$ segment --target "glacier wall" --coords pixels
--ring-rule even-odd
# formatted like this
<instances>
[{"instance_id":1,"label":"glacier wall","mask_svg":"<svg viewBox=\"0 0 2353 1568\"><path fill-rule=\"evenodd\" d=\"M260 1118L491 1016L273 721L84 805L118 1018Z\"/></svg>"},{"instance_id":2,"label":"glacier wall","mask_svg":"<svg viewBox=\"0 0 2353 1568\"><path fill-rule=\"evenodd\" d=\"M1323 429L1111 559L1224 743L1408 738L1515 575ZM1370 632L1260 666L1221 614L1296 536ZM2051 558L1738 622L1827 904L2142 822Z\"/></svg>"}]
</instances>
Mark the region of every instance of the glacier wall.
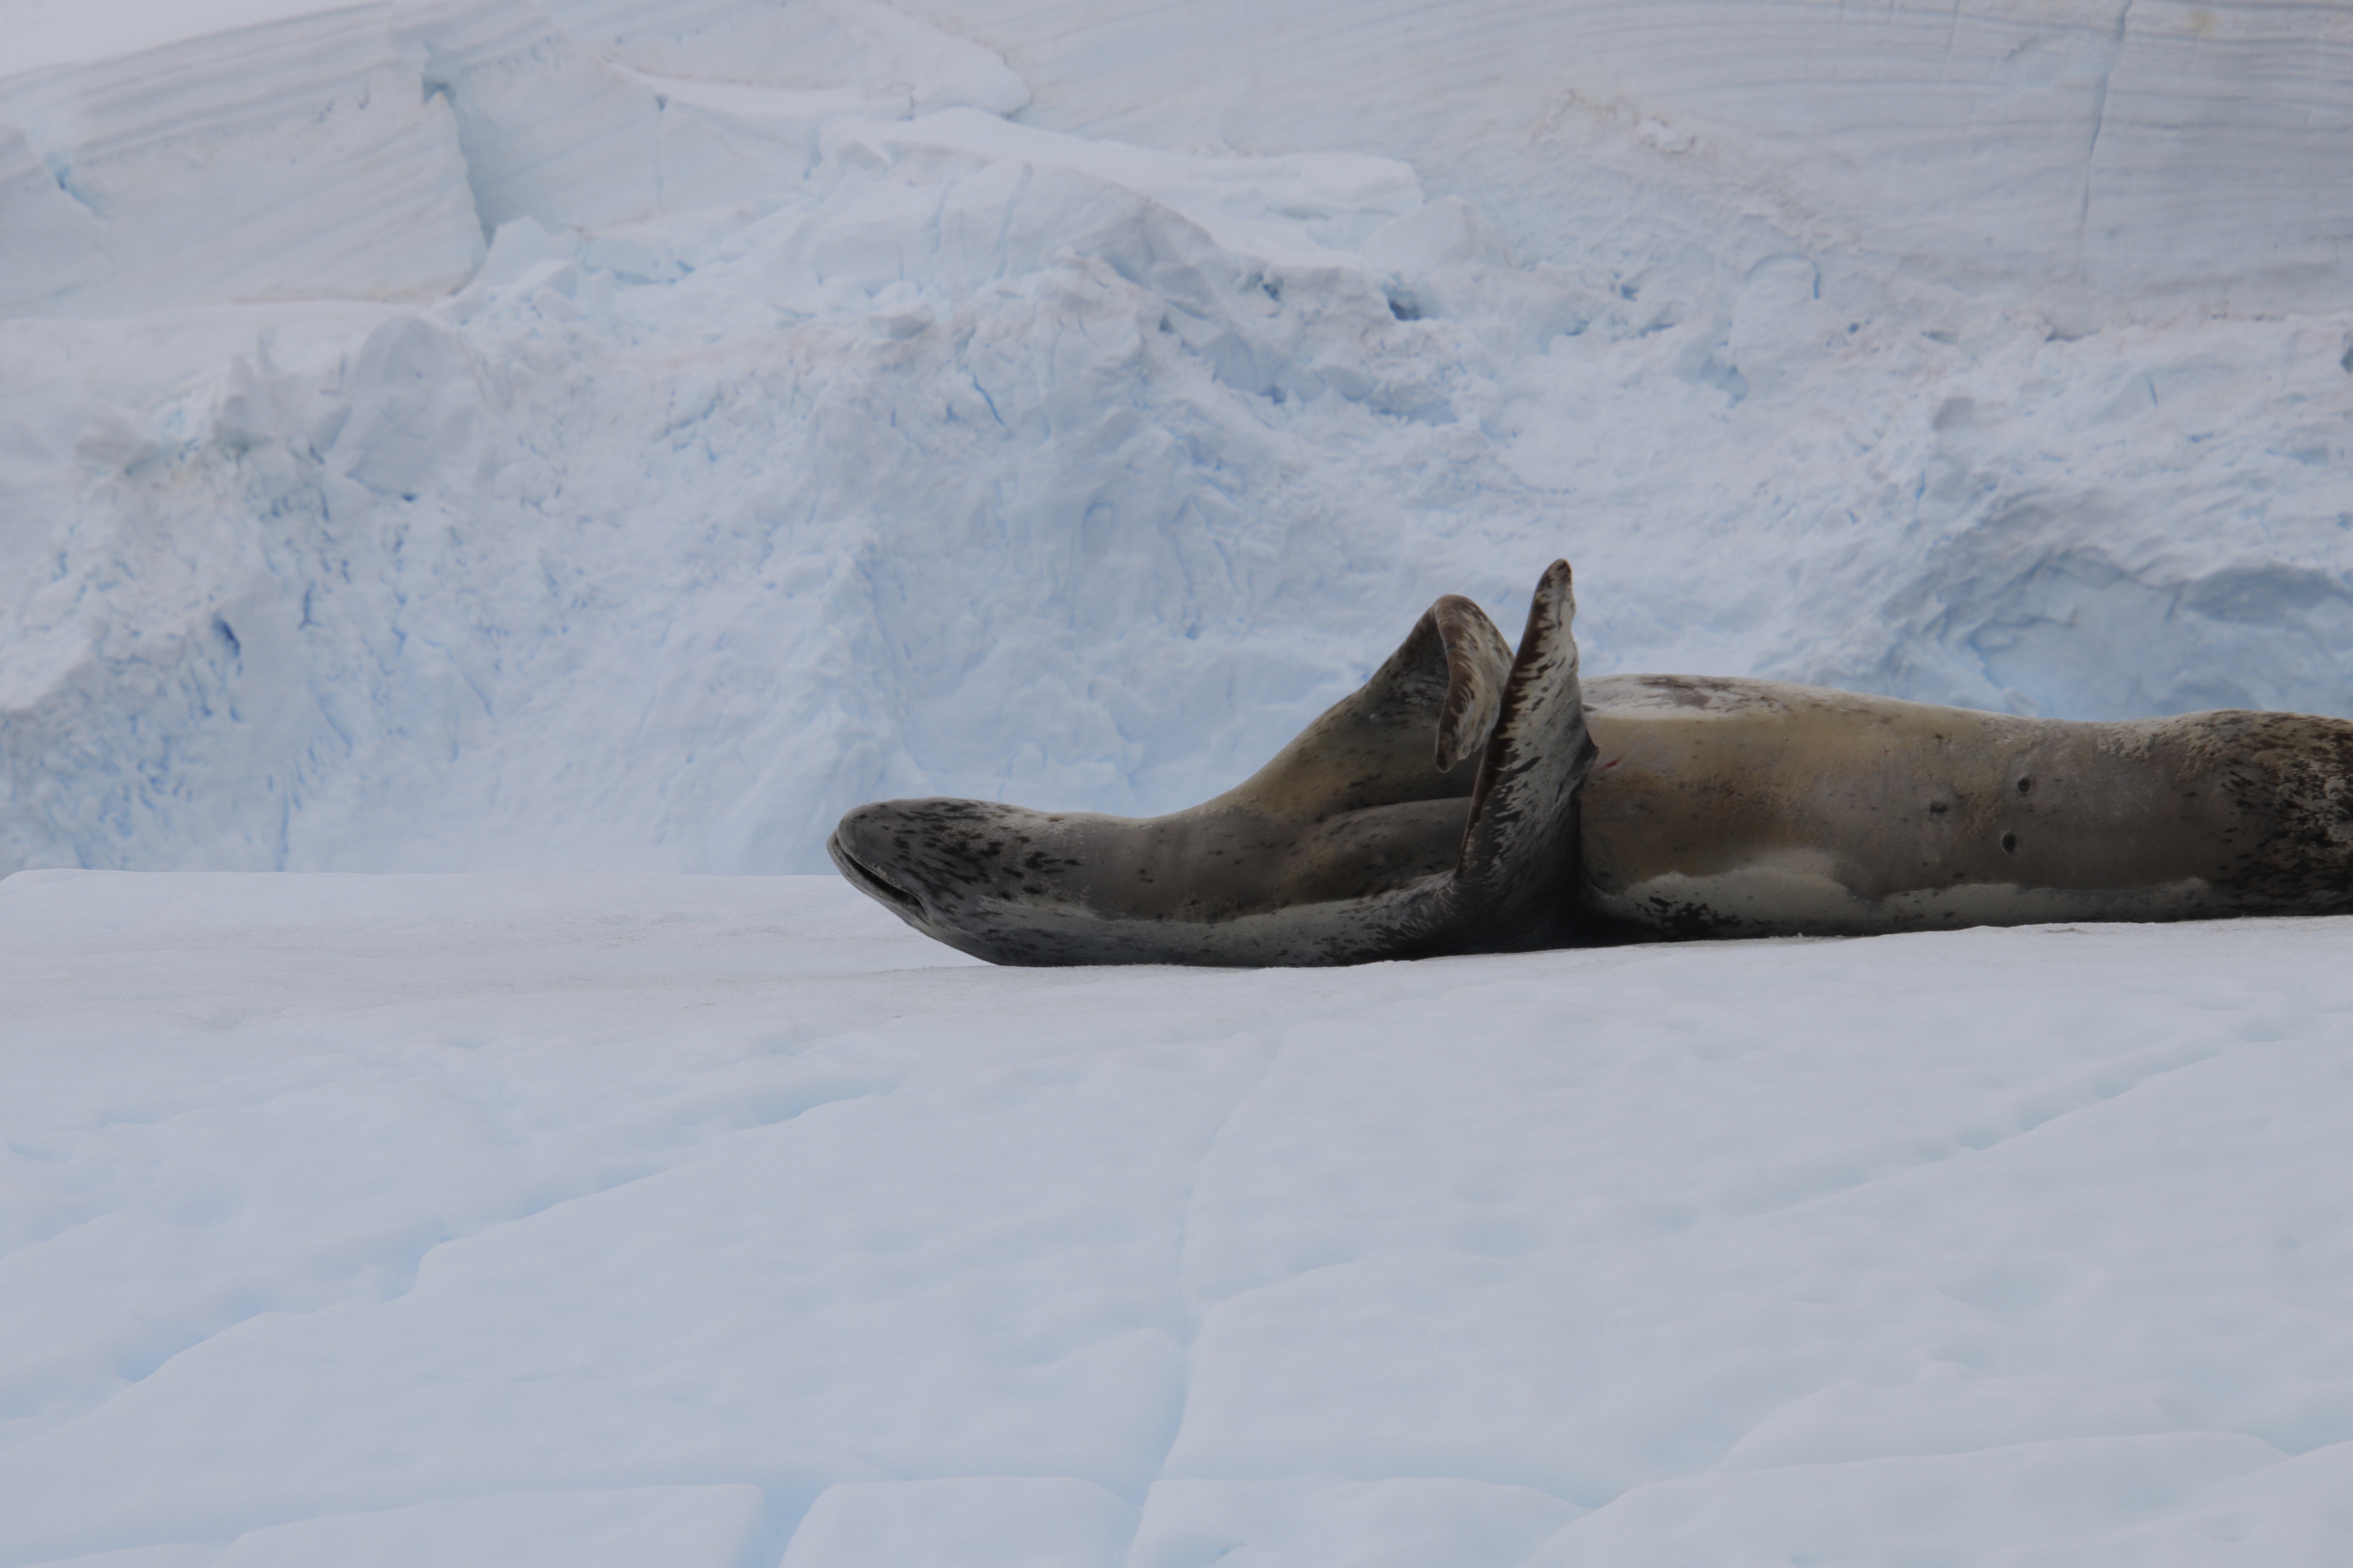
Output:
<instances>
[{"instance_id":1,"label":"glacier wall","mask_svg":"<svg viewBox=\"0 0 2353 1568\"><path fill-rule=\"evenodd\" d=\"M2353 713L2353 509L2347 487L2353 326L2340 287L2347 48L2331 11L2293 6L1685 5L1020 5L999 0L441 0L307 13L291 0L152 10L122 0L0 58L0 867L817 869L830 819L862 798L939 791L1118 811L1159 811L1224 788L1368 671L1438 592L1472 592L1510 626L1544 561L1576 560L1589 667L1750 672L2030 712L2099 717L2241 704Z\"/></svg>"}]
</instances>

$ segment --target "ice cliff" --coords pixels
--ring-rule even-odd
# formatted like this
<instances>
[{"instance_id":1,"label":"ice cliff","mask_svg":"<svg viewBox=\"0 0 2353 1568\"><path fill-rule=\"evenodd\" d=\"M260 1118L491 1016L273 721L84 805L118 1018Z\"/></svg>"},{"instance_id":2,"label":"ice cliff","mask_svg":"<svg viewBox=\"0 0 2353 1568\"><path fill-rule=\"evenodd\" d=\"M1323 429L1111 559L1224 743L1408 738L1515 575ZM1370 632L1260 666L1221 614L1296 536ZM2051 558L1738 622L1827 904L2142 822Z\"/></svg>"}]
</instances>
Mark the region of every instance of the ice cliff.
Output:
<instances>
[{"instance_id":1,"label":"ice cliff","mask_svg":"<svg viewBox=\"0 0 2353 1568\"><path fill-rule=\"evenodd\" d=\"M1001 0L460 0L309 11L296 0L218 0L166 9L31 3L0 64L0 867L445 868L506 865L806 870L833 815L871 795L943 791L1135 813L1176 806L1228 784L1367 671L1438 592L1473 593L1508 626L1546 560L1577 562L1588 668L1749 672L2024 711L2093 718L2243 704L2353 714L2353 373L2344 237L2352 231L2353 26L2327 8L2281 5L1573 3L1044 5Z\"/></svg>"}]
</instances>

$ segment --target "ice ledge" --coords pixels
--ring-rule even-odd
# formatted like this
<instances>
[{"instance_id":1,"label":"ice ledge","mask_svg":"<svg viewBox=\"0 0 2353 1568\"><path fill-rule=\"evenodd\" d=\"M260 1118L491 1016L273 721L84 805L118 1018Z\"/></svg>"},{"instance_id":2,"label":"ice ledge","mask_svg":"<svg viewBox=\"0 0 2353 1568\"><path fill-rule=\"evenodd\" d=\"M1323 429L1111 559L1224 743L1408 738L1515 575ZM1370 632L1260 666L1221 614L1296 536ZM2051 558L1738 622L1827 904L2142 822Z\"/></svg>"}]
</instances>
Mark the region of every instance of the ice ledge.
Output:
<instances>
[{"instance_id":1,"label":"ice ledge","mask_svg":"<svg viewBox=\"0 0 2353 1568\"><path fill-rule=\"evenodd\" d=\"M420 51L393 35L388 5L370 5L297 18L0 81L0 315L107 316L206 301L325 296L390 300L430 298L463 279L480 261L483 242L448 102L423 91Z\"/></svg>"},{"instance_id":2,"label":"ice ledge","mask_svg":"<svg viewBox=\"0 0 2353 1568\"><path fill-rule=\"evenodd\" d=\"M869 0L828 0L788 8L658 3L630 6L526 4L524 0L445 0L435 5L377 4L293 16L77 60L69 27L13 58L49 62L0 79L0 316L101 317L200 303L306 297L431 299L465 281L482 259L485 235L517 217L594 230L667 213L772 197L797 184L817 160L819 125L843 114L888 120L942 110L999 115L1027 103L1027 86L988 51Z\"/></svg>"}]
</instances>

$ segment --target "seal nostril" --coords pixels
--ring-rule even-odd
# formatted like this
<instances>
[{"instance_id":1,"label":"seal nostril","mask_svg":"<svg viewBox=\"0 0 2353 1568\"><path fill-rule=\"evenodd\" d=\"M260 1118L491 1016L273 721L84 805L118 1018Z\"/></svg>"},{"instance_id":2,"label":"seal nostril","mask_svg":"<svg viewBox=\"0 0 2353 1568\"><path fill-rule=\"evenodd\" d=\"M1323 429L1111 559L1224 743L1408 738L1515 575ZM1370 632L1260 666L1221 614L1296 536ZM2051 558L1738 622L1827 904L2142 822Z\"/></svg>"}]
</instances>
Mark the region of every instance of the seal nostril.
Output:
<instances>
[{"instance_id":1,"label":"seal nostril","mask_svg":"<svg viewBox=\"0 0 2353 1568\"><path fill-rule=\"evenodd\" d=\"M2018 839L2015 833L2004 833L2000 843L2004 853L2015 853L2018 846Z\"/></svg>"},{"instance_id":2,"label":"seal nostril","mask_svg":"<svg viewBox=\"0 0 2353 1568\"><path fill-rule=\"evenodd\" d=\"M2021 777L2017 782L2016 787L2019 793L2022 795L2030 793L2032 787L2032 780L2029 777Z\"/></svg>"}]
</instances>

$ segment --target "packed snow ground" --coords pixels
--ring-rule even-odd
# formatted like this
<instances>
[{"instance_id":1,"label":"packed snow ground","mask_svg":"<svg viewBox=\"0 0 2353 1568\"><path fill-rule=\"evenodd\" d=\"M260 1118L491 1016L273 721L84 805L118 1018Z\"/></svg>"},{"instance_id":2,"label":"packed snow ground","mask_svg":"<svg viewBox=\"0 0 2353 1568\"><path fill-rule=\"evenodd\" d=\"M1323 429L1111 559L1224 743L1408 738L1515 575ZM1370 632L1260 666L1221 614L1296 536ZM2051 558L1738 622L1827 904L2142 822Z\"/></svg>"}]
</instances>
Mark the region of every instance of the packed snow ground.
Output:
<instances>
[{"instance_id":1,"label":"packed snow ground","mask_svg":"<svg viewBox=\"0 0 2353 1568\"><path fill-rule=\"evenodd\" d=\"M2343 1154L2353 1108L2353 921L2059 928L1483 957L1329 972L994 970L925 942L832 879L140 875L45 870L1 882L0 1563L140 1568L618 1566L920 1568L1835 1564L2325 1567L2353 1551L2353 1240Z\"/></svg>"},{"instance_id":2,"label":"packed snow ground","mask_svg":"<svg viewBox=\"0 0 2353 1568\"><path fill-rule=\"evenodd\" d=\"M1470 592L1508 626L1547 560L1576 561L1589 667L1767 675L2031 712L2105 718L2244 704L2353 714L2353 408L2343 145L2353 119L2353 44L2331 8L2117 1L2046 7L1670 0L1262 6L849 0L443 0L310 12L297 0L28 2L0 57L0 868L819 870L824 829L860 799L933 791L1137 813L1176 807L1228 786L1365 674L1440 592Z\"/></svg>"}]
</instances>

